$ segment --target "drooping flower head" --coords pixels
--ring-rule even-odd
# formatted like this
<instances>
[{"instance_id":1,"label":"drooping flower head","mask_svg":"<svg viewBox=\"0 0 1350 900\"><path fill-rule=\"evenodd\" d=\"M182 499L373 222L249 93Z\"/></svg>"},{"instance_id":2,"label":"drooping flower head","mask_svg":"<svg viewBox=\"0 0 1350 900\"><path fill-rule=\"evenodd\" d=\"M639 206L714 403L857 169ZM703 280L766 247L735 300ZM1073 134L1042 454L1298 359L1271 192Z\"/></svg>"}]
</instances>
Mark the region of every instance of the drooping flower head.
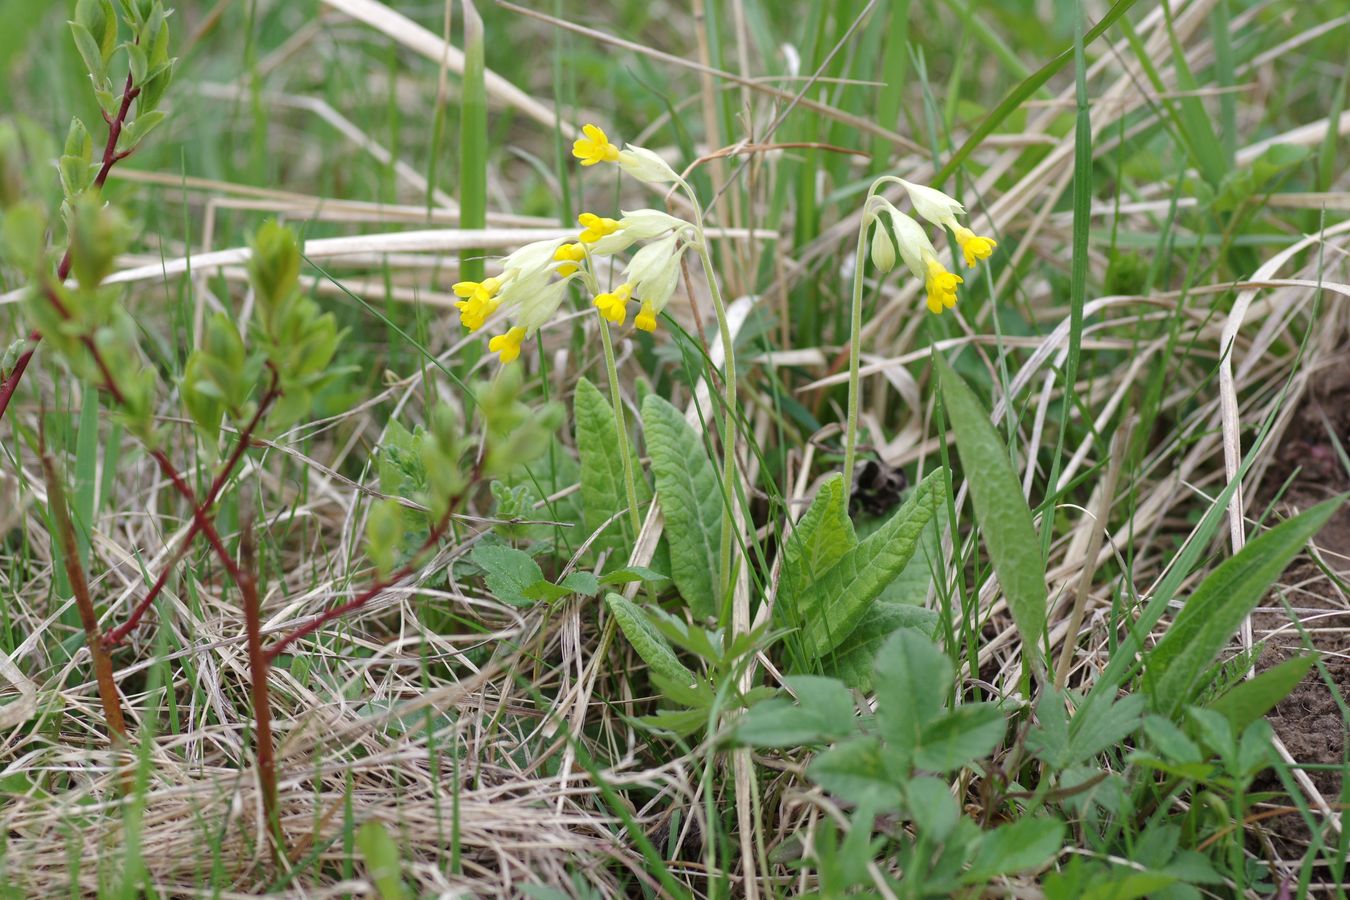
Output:
<instances>
[{"instance_id":1,"label":"drooping flower head","mask_svg":"<svg viewBox=\"0 0 1350 900\"><path fill-rule=\"evenodd\" d=\"M640 302L639 314L635 319L635 327L649 332L656 331L657 317L669 301L677 285L680 272L680 259L687 246L681 239L678 233L673 233L665 238L648 244L635 253L626 270L626 280L634 285L633 294Z\"/></svg>"},{"instance_id":2,"label":"drooping flower head","mask_svg":"<svg viewBox=\"0 0 1350 900\"><path fill-rule=\"evenodd\" d=\"M500 275L487 278L480 282L465 281L454 284L451 290L462 299L454 303L461 313L461 322L471 331L477 331L503 302L503 293L511 284L524 275L547 269L555 260L561 239L550 239L526 244L501 260L502 271Z\"/></svg>"},{"instance_id":3,"label":"drooping flower head","mask_svg":"<svg viewBox=\"0 0 1350 900\"><path fill-rule=\"evenodd\" d=\"M958 223L955 218L965 214L964 206L953 198L938 190L901 179L917 214L937 226L949 229L958 242L968 267L974 267L978 261L989 258L997 244L993 239L975 234L972 230Z\"/></svg>"},{"instance_id":4,"label":"drooping flower head","mask_svg":"<svg viewBox=\"0 0 1350 900\"><path fill-rule=\"evenodd\" d=\"M560 278L551 278L551 268L546 266L519 276L503 289L500 296L500 304L510 318L512 325L504 334L498 335L489 342L489 350L498 353L502 364L508 364L519 356L521 345L553 317L562 303L569 283L576 276L576 272Z\"/></svg>"},{"instance_id":5,"label":"drooping flower head","mask_svg":"<svg viewBox=\"0 0 1350 900\"><path fill-rule=\"evenodd\" d=\"M667 162L653 151L631 144L620 150L610 142L604 131L594 124L583 125L583 136L574 142L573 155L585 166L592 166L602 162L616 162L629 176L646 183L670 183L679 181L680 177Z\"/></svg>"},{"instance_id":6,"label":"drooping flower head","mask_svg":"<svg viewBox=\"0 0 1350 900\"><path fill-rule=\"evenodd\" d=\"M930 312L937 314L956 305L956 285L963 282L962 278L946 270L939 260L927 234L918 222L886 203L882 208L878 221L882 221L883 216L889 218L900 256L912 273L924 281L927 293L927 306Z\"/></svg>"}]
</instances>

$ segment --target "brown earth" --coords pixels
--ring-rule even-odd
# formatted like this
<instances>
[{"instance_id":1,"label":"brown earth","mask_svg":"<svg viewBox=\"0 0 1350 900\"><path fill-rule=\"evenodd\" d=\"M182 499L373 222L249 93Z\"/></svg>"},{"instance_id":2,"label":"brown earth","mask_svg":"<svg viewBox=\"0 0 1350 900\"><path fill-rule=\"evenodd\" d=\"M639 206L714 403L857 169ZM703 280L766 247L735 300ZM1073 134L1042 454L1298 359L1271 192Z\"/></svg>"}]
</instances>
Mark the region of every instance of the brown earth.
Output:
<instances>
[{"instance_id":1,"label":"brown earth","mask_svg":"<svg viewBox=\"0 0 1350 900\"><path fill-rule=\"evenodd\" d=\"M1315 374L1311 386L1283 438L1275 460L1263 481L1261 510L1272 502L1283 517L1350 489L1350 475L1342 463L1336 441L1350 452L1350 361L1349 357ZM1318 564L1305 554L1284 573L1279 592L1273 592L1253 618L1254 637L1267 643L1257 668L1263 671L1304 650L1304 640L1280 598L1292 608L1343 699L1350 695L1350 600ZM1326 801L1334 807L1341 797L1341 767L1345 761L1347 723L1324 677L1314 668L1300 685L1271 712L1269 720L1297 763L1320 767L1305 770ZM1350 580L1350 507L1344 506L1313 540L1327 568L1343 582ZM1300 857L1310 836L1301 816L1287 815L1265 821L1282 857ZM1279 783L1272 772L1258 781L1257 790L1279 790ZM1334 841L1334 831L1324 836Z\"/></svg>"}]
</instances>

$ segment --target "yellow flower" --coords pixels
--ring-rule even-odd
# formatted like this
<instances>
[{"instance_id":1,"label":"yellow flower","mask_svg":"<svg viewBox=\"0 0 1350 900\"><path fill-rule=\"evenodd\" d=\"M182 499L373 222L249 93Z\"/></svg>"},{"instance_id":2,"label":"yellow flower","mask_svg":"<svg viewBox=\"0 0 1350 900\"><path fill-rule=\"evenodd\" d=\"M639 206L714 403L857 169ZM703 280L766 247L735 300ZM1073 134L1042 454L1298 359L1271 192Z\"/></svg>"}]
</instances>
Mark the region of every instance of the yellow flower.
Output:
<instances>
[{"instance_id":1,"label":"yellow flower","mask_svg":"<svg viewBox=\"0 0 1350 900\"><path fill-rule=\"evenodd\" d=\"M526 335L526 329L520 325L511 328L504 334L498 335L492 338L489 343L489 351L499 354L500 361L503 365L511 363L519 357L522 343Z\"/></svg>"},{"instance_id":2,"label":"yellow flower","mask_svg":"<svg viewBox=\"0 0 1350 900\"><path fill-rule=\"evenodd\" d=\"M614 144L610 143L604 131L594 124L587 124L582 129L584 137L576 139L573 148L573 156L580 160L583 166L591 166L603 162L613 162L619 159L619 149Z\"/></svg>"},{"instance_id":3,"label":"yellow flower","mask_svg":"<svg viewBox=\"0 0 1350 900\"><path fill-rule=\"evenodd\" d=\"M960 246L968 267L974 267L978 261L990 258L997 243L990 238L977 235L969 229L963 226L957 226L954 230L954 235Z\"/></svg>"},{"instance_id":4,"label":"yellow flower","mask_svg":"<svg viewBox=\"0 0 1350 900\"><path fill-rule=\"evenodd\" d=\"M591 213L583 213L578 216L578 223L583 229L579 236L579 242L587 244L594 243L602 238L615 232L620 228L620 223L612 218L601 217Z\"/></svg>"},{"instance_id":5,"label":"yellow flower","mask_svg":"<svg viewBox=\"0 0 1350 900\"><path fill-rule=\"evenodd\" d=\"M648 332L654 332L657 327L656 311L651 301L643 300L641 306L639 313L635 320L635 326L639 329Z\"/></svg>"},{"instance_id":6,"label":"yellow flower","mask_svg":"<svg viewBox=\"0 0 1350 900\"><path fill-rule=\"evenodd\" d=\"M594 299L594 304L605 319L617 325L622 325L626 318L627 304L632 295L633 287L632 283L624 283L611 292L599 294Z\"/></svg>"},{"instance_id":7,"label":"yellow flower","mask_svg":"<svg viewBox=\"0 0 1350 900\"><path fill-rule=\"evenodd\" d=\"M462 323L471 331L481 328L485 321L497 308L500 302L497 294L501 287L501 281L496 278L488 278L481 282L458 282L452 288L455 294L464 299L456 302L456 307L460 310Z\"/></svg>"},{"instance_id":8,"label":"yellow flower","mask_svg":"<svg viewBox=\"0 0 1350 900\"><path fill-rule=\"evenodd\" d=\"M946 270L933 254L927 252L923 254L927 270L927 275L925 280L927 291L927 306L930 312L940 314L944 308L954 307L957 301L956 285L963 282L962 278Z\"/></svg>"},{"instance_id":9,"label":"yellow flower","mask_svg":"<svg viewBox=\"0 0 1350 900\"><path fill-rule=\"evenodd\" d=\"M579 271L579 263L585 260L587 253L583 243L564 243L555 251L554 259L564 264L557 266L557 272L564 278Z\"/></svg>"}]
</instances>

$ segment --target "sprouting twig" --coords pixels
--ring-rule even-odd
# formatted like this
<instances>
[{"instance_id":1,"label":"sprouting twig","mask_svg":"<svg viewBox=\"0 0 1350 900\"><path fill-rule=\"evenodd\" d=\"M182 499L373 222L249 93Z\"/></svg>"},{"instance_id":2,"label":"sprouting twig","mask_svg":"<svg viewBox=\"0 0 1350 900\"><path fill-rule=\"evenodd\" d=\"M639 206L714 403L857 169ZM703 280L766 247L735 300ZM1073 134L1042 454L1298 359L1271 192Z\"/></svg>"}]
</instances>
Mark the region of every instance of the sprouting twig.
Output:
<instances>
[{"instance_id":1,"label":"sprouting twig","mask_svg":"<svg viewBox=\"0 0 1350 900\"><path fill-rule=\"evenodd\" d=\"M115 164L130 155L130 151L118 152L116 148L132 104L140 93L140 88L134 86L132 75L128 74L124 87L122 102L116 118L103 115L109 126L109 132L100 169L93 182L93 189L100 190L105 183L111 170ZM30 346L19 356L10 372L4 374L4 380L0 384L0 419L2 419L24 373L42 338L41 333L35 329L29 336ZM64 282L69 275L72 267L71 253L68 247L58 267L56 275L58 282Z\"/></svg>"}]
</instances>

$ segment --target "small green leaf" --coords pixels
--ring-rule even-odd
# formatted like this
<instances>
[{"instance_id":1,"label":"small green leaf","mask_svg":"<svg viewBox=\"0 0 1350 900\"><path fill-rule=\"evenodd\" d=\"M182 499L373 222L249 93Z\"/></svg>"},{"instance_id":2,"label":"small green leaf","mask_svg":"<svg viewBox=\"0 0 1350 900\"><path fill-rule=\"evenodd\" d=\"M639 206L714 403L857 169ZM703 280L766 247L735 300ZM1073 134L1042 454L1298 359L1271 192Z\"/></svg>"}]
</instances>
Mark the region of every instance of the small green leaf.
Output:
<instances>
[{"instance_id":1,"label":"small green leaf","mask_svg":"<svg viewBox=\"0 0 1350 900\"><path fill-rule=\"evenodd\" d=\"M652 569L640 566L628 566L608 572L599 579L601 585L610 585L643 581L657 583L671 580L667 576Z\"/></svg>"},{"instance_id":2,"label":"small green leaf","mask_svg":"<svg viewBox=\"0 0 1350 900\"><path fill-rule=\"evenodd\" d=\"M878 808L899 806L900 792L897 785L884 769L879 741L874 737L860 737L839 744L816 755L808 766L807 775L825 790L853 803L872 803Z\"/></svg>"},{"instance_id":3,"label":"small green leaf","mask_svg":"<svg viewBox=\"0 0 1350 900\"><path fill-rule=\"evenodd\" d=\"M970 703L955 708L924 727L913 759L916 766L929 771L948 772L989 754L1002 738L1006 729L1006 722L1002 710L994 703Z\"/></svg>"},{"instance_id":4,"label":"small green leaf","mask_svg":"<svg viewBox=\"0 0 1350 900\"><path fill-rule=\"evenodd\" d=\"M1314 666L1317 657L1310 654L1289 659L1248 681L1240 682L1226 693L1209 704L1208 708L1223 715L1236 731L1241 731L1249 724L1265 715L1291 692Z\"/></svg>"},{"instance_id":5,"label":"small green leaf","mask_svg":"<svg viewBox=\"0 0 1350 900\"><path fill-rule=\"evenodd\" d=\"M518 606L532 606L532 599L525 593L527 589L544 580L542 572L538 565L528 554L516 549L499 545L480 543L471 554L471 560L486 572L485 580L489 591L500 601Z\"/></svg>"},{"instance_id":6,"label":"small green leaf","mask_svg":"<svg viewBox=\"0 0 1350 900\"><path fill-rule=\"evenodd\" d=\"M981 884L997 876L1014 874L1040 868L1055 856L1063 845L1065 827L1062 821L1052 818L1025 818L985 833L970 868L961 878L964 884Z\"/></svg>"},{"instance_id":7,"label":"small green leaf","mask_svg":"<svg viewBox=\"0 0 1350 900\"><path fill-rule=\"evenodd\" d=\"M829 742L853 734L857 727L853 699L847 688L837 680L815 676L793 676L786 679L787 686L797 697L796 704L783 697L776 697L755 705L742 716L736 725L735 736L741 743L758 747L795 747Z\"/></svg>"},{"instance_id":8,"label":"small green leaf","mask_svg":"<svg viewBox=\"0 0 1350 900\"><path fill-rule=\"evenodd\" d=\"M694 681L693 673L679 661L666 639L651 625L642 609L621 595L609 592L604 601L630 644L653 671L672 680L687 683Z\"/></svg>"},{"instance_id":9,"label":"small green leaf","mask_svg":"<svg viewBox=\"0 0 1350 900\"><path fill-rule=\"evenodd\" d=\"M534 582L521 592L524 597L535 600L557 601L578 594L593 596L600 591L600 580L591 572L572 572L557 584L541 579Z\"/></svg>"},{"instance_id":10,"label":"small green leaf","mask_svg":"<svg viewBox=\"0 0 1350 900\"><path fill-rule=\"evenodd\" d=\"M1167 761L1183 765L1202 762L1204 758L1199 748L1185 733L1169 720L1161 716L1151 715L1144 719L1144 731L1153 745Z\"/></svg>"},{"instance_id":11,"label":"small green leaf","mask_svg":"<svg viewBox=\"0 0 1350 900\"><path fill-rule=\"evenodd\" d=\"M1156 710L1170 716L1193 696L1201 672L1215 659L1280 574L1342 504L1344 498L1336 496L1280 524L1252 540L1239 553L1223 562L1197 588L1162 638L1146 657L1143 689Z\"/></svg>"},{"instance_id":12,"label":"small green leaf","mask_svg":"<svg viewBox=\"0 0 1350 900\"><path fill-rule=\"evenodd\" d=\"M934 364L939 373L943 402L949 416L980 531L1022 641L1023 650L1037 666L1046 629L1047 603L1046 576L1040 541L1030 511L1009 460L1007 447L992 426L988 413L966 383L955 373L941 355L933 354Z\"/></svg>"},{"instance_id":13,"label":"small green leaf","mask_svg":"<svg viewBox=\"0 0 1350 900\"><path fill-rule=\"evenodd\" d=\"M402 900L409 896L401 876L401 861L398 847L382 823L375 820L367 820L357 832L356 843L370 879L382 900Z\"/></svg>"},{"instance_id":14,"label":"small green leaf","mask_svg":"<svg viewBox=\"0 0 1350 900\"><path fill-rule=\"evenodd\" d=\"M716 617L719 608L717 579L720 568L720 546L723 511L723 495L716 471L699 437L678 410L665 400L653 394L642 402L644 431L665 524L664 532L671 550L671 572L674 582L697 618Z\"/></svg>"},{"instance_id":15,"label":"small green leaf","mask_svg":"<svg viewBox=\"0 0 1350 900\"><path fill-rule=\"evenodd\" d=\"M876 656L874 684L877 692L877 729L892 749L908 760L919 743L925 726L939 715L951 687L952 665L931 640L911 630L901 629L888 638Z\"/></svg>"}]
</instances>

